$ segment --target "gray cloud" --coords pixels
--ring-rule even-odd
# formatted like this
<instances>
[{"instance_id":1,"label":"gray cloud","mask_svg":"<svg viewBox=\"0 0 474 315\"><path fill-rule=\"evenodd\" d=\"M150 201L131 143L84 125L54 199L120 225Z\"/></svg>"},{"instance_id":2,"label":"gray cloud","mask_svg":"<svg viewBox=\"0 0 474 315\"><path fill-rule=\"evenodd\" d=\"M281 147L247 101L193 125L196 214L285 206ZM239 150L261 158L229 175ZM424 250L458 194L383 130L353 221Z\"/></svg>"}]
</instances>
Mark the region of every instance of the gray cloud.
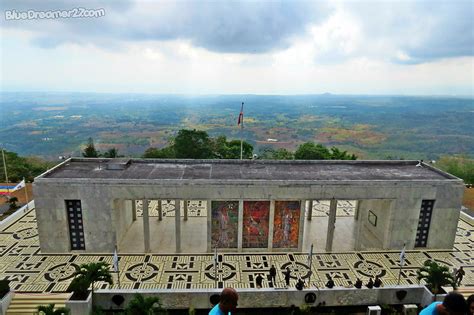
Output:
<instances>
[{"instance_id":1,"label":"gray cloud","mask_svg":"<svg viewBox=\"0 0 474 315\"><path fill-rule=\"evenodd\" d=\"M2 21L5 27L29 29L40 33L34 43L42 47L51 47L66 42L92 42L100 45L100 38L113 38L126 41L183 39L191 41L193 45L217 52L254 53L261 53L287 47L291 36L303 33L308 23L318 21L328 15L329 8L325 3L277 1L254 2L248 1L239 2L231 1L189 1L171 2L167 1L151 2L145 1L132 3L121 0L118 7L110 2L84 1L71 5L92 8L105 8L107 16L95 19L66 19L58 21ZM27 10L33 8L38 10L63 9L72 8L63 2L56 1L39 4L26 1L16 2L12 1L8 4L4 4L3 9Z\"/></svg>"},{"instance_id":2,"label":"gray cloud","mask_svg":"<svg viewBox=\"0 0 474 315\"><path fill-rule=\"evenodd\" d=\"M2 28L23 29L31 31L36 35L32 43L43 48L53 48L64 43L92 44L107 49L120 49L120 44L137 41L162 41L178 39L188 40L195 46L218 52L258 54L283 49L289 46L293 37L305 35L309 24L321 24L335 11L332 2L314 1L176 1L133 1L129 0L109 1L83 0L69 2L56 0L46 1L7 0L1 2L0 9L26 10L30 9L43 10L70 9L74 7L101 8L106 9L106 17L91 19L34 20L30 21L6 21L2 18ZM436 59L474 55L474 2L469 0L438 1L377 1L342 2L343 7L362 21L362 30L364 38L371 43L386 42L407 55L410 59L404 60L388 57L392 62L412 64L431 61ZM354 52L355 55L377 56L381 52L373 53L369 45ZM336 60L353 57L354 55L338 55L338 51L327 51L328 58Z\"/></svg>"},{"instance_id":3,"label":"gray cloud","mask_svg":"<svg viewBox=\"0 0 474 315\"><path fill-rule=\"evenodd\" d=\"M414 64L428 62L437 59L455 57L474 56L474 2L470 0L437 0L433 1L373 2L375 1L351 3L348 4L350 11L362 20L365 36L372 41L390 41L396 47L411 58L407 60L391 59L396 63Z\"/></svg>"}]
</instances>

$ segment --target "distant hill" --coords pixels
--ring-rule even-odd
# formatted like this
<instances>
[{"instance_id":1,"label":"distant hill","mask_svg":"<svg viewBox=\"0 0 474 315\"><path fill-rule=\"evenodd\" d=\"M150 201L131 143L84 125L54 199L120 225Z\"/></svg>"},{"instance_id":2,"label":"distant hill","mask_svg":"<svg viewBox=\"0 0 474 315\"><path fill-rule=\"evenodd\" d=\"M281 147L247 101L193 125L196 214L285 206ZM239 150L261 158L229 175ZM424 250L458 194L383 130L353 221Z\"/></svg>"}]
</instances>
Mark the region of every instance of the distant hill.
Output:
<instances>
[{"instance_id":1,"label":"distant hill","mask_svg":"<svg viewBox=\"0 0 474 315\"><path fill-rule=\"evenodd\" d=\"M71 93L1 93L0 130L3 144L7 150L16 152L23 156L31 154L55 160L60 155L78 155L89 137L93 137L99 150L104 151L112 147L118 148L121 155L141 156L147 148L164 146L180 128L194 128L207 131L211 136L226 135L229 139L241 137L237 122L241 101L245 102L243 137L259 151L267 147L295 149L297 145L307 141L320 142L327 146L336 145L340 148L355 153L361 158L374 159L378 158L437 159L442 155L459 155L474 156L474 104L473 98L437 97L331 95L333 94L288 96L268 95L213 95L201 96Z\"/></svg>"}]
</instances>

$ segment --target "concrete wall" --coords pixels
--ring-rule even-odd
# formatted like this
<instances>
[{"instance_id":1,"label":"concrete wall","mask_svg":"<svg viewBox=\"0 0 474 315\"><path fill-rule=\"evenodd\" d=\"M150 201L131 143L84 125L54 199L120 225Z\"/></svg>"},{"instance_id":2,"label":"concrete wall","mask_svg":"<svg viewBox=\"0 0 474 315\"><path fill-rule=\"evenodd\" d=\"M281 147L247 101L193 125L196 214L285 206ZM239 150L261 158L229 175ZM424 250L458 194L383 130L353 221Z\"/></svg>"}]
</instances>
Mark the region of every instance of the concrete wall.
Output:
<instances>
[{"instance_id":1,"label":"concrete wall","mask_svg":"<svg viewBox=\"0 0 474 315\"><path fill-rule=\"evenodd\" d=\"M109 190L100 185L93 184L81 185L74 184L44 185L35 182L33 186L36 197L35 200L37 221L39 233L40 246L43 253L55 253L70 252L69 228L65 204L65 200L70 200L77 199L81 200L84 225L85 242L86 252L113 252L116 241L116 234L115 223L113 220L113 200Z\"/></svg>"},{"instance_id":2,"label":"concrete wall","mask_svg":"<svg viewBox=\"0 0 474 315\"><path fill-rule=\"evenodd\" d=\"M359 245L358 249L375 249L386 248L387 240L389 236L387 232L392 228L389 226L391 222L391 217L394 200L388 200L384 199L376 200L372 199L370 200L359 200L359 213L358 228L360 229L359 234ZM370 213L373 213L376 217L375 227L369 220Z\"/></svg>"},{"instance_id":3,"label":"concrete wall","mask_svg":"<svg viewBox=\"0 0 474 315\"><path fill-rule=\"evenodd\" d=\"M132 204L132 200L116 199L114 202L114 225L116 229L116 235L117 243L119 244L133 222Z\"/></svg>"},{"instance_id":4,"label":"concrete wall","mask_svg":"<svg viewBox=\"0 0 474 315\"><path fill-rule=\"evenodd\" d=\"M436 199L428 244L428 248L444 249L452 248L461 204L461 197L464 188L461 181L330 181L314 183L289 183L282 181L275 183L263 183L259 181L243 183L234 183L227 181L218 181L214 183L165 180L104 180L98 179L93 181L82 179L60 179L38 178L34 184L40 243L43 252L69 252L69 238L64 199L81 199L84 213L87 252L112 252L116 242L116 230L120 228L121 222L112 211L114 199L166 199L255 200L327 200L333 198L344 200L385 199L395 200L389 214L382 210L378 218L388 228L382 242L384 248L399 249L407 242L407 249L413 249L417 224L422 199ZM50 228L53 221L56 229ZM361 213L361 221L366 220Z\"/></svg>"},{"instance_id":5,"label":"concrete wall","mask_svg":"<svg viewBox=\"0 0 474 315\"><path fill-rule=\"evenodd\" d=\"M90 314L92 310L92 295L90 292L87 299L83 301L79 300L67 300L65 304L66 307L70 309L70 311L71 315L81 315Z\"/></svg>"},{"instance_id":6,"label":"concrete wall","mask_svg":"<svg viewBox=\"0 0 474 315\"><path fill-rule=\"evenodd\" d=\"M305 305L316 306L320 303L323 303L327 306L333 306L397 304L422 304L422 301L432 301L432 294L423 286L399 287L398 286L375 289L336 288L332 289L325 288L299 291L295 289L286 289L282 290L276 289L238 289L239 298L238 305L239 308L259 308L300 306ZM122 308L132 299L134 294L138 293L148 296L158 296L166 309L187 309L191 307L198 309L210 309L212 306L209 301L212 294L220 294L221 290L212 290L136 290L132 291L126 290L98 290L94 296L94 305L100 305L104 310ZM112 297L117 294L122 295L125 299L123 306L118 307L111 301ZM306 304L304 298L307 293L312 293L316 294L316 302L312 304ZM396 296L396 292L402 290L407 291L406 297L400 301Z\"/></svg>"}]
</instances>

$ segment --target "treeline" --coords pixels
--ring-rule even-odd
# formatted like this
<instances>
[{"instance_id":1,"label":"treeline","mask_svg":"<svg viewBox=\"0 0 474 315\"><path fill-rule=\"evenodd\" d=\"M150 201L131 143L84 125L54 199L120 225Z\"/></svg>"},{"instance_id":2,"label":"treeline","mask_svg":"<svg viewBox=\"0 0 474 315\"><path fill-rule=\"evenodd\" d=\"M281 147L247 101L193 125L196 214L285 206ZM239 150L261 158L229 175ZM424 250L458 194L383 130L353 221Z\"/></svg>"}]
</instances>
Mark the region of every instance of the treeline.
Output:
<instances>
[{"instance_id":1,"label":"treeline","mask_svg":"<svg viewBox=\"0 0 474 315\"><path fill-rule=\"evenodd\" d=\"M141 157L146 158L162 158L195 159L239 159L241 154L241 140L228 140L226 136L210 137L206 131L181 129L174 138L172 138L167 146L160 148L148 148ZM283 148L277 149L266 148L258 157L253 151L253 146L249 143L243 140L242 145L242 158L247 159L297 160L356 160L357 156L340 150L336 147L328 148L320 144L309 142L300 145L295 152ZM95 149L93 139L89 138L87 145L82 153L83 157L118 157L118 150L113 148L102 154Z\"/></svg>"},{"instance_id":2,"label":"treeline","mask_svg":"<svg viewBox=\"0 0 474 315\"><path fill-rule=\"evenodd\" d=\"M88 143L82 153L83 157L97 158L100 157L111 158L115 158L120 157L118 153L118 149L114 148L112 148L103 153L102 153L96 149L94 143L93 138L88 138Z\"/></svg>"},{"instance_id":3,"label":"treeline","mask_svg":"<svg viewBox=\"0 0 474 315\"><path fill-rule=\"evenodd\" d=\"M234 140L228 141L225 136L211 137L204 131L181 129L175 138L171 140L168 146L161 148L150 148L145 151L142 158L176 158L199 159L240 159L241 140ZM258 156L253 154L253 146L247 142L243 141L242 150L242 157L245 159L255 158L259 159L298 160L354 160L358 158L353 154L349 154L334 147L328 148L320 144L309 142L300 145L295 152L283 148L279 149L266 149Z\"/></svg>"},{"instance_id":4,"label":"treeline","mask_svg":"<svg viewBox=\"0 0 474 315\"><path fill-rule=\"evenodd\" d=\"M228 140L225 136L211 137L204 131L182 129L175 137L171 139L168 145L162 148L148 148L141 157L146 158L176 158L199 159L240 159L240 140ZM253 154L253 147L250 143L243 141L243 159L249 159L254 158L263 159L286 160L354 160L358 157L334 147L328 148L323 145L307 142L300 145L294 152L283 148L277 149L266 148L260 152L258 157ZM36 157L20 157L17 153L4 151L7 170L10 182L19 182L24 178L30 182L37 176L55 165L57 161L46 161ZM445 156L435 163L437 167L464 180L466 184L474 185L474 160L467 157L451 156ZM121 157L115 147L103 153L95 149L93 139L89 138L88 143L82 153L86 157ZM0 179L5 182L4 167L3 162L0 171Z\"/></svg>"},{"instance_id":5,"label":"treeline","mask_svg":"<svg viewBox=\"0 0 474 315\"><path fill-rule=\"evenodd\" d=\"M436 166L441 169L464 180L465 183L469 185L474 185L474 159L470 159L466 157L448 156L443 156L437 161Z\"/></svg>"},{"instance_id":6,"label":"treeline","mask_svg":"<svg viewBox=\"0 0 474 315\"><path fill-rule=\"evenodd\" d=\"M34 178L44 172L48 169L54 166L57 162L46 161L36 157L20 157L17 153L4 150L3 153L5 158L6 170L7 168L8 181L15 183L20 182L24 177L27 182L32 182ZM5 171L5 167L2 160L2 164L0 170L0 175L1 181L6 181Z\"/></svg>"}]
</instances>

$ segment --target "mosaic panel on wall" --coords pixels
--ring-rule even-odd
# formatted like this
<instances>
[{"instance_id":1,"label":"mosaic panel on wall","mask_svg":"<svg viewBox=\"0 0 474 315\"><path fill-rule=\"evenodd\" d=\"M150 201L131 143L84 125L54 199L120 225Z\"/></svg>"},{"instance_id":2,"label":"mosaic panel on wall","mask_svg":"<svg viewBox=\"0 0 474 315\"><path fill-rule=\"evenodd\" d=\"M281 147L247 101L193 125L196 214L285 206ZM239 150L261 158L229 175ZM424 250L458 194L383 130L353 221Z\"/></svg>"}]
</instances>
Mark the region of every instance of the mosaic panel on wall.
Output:
<instances>
[{"instance_id":1,"label":"mosaic panel on wall","mask_svg":"<svg viewBox=\"0 0 474 315\"><path fill-rule=\"evenodd\" d=\"M270 201L244 201L243 220L243 235L242 246L245 248L268 248L269 218Z\"/></svg>"},{"instance_id":2,"label":"mosaic panel on wall","mask_svg":"<svg viewBox=\"0 0 474 315\"><path fill-rule=\"evenodd\" d=\"M237 248L238 244L238 215L239 201L212 201L211 205L212 213L212 247L216 246L220 248Z\"/></svg>"},{"instance_id":3,"label":"mosaic panel on wall","mask_svg":"<svg viewBox=\"0 0 474 315\"><path fill-rule=\"evenodd\" d=\"M300 210L300 201L275 201L274 229L273 240L273 248L298 248L299 232Z\"/></svg>"}]
</instances>

